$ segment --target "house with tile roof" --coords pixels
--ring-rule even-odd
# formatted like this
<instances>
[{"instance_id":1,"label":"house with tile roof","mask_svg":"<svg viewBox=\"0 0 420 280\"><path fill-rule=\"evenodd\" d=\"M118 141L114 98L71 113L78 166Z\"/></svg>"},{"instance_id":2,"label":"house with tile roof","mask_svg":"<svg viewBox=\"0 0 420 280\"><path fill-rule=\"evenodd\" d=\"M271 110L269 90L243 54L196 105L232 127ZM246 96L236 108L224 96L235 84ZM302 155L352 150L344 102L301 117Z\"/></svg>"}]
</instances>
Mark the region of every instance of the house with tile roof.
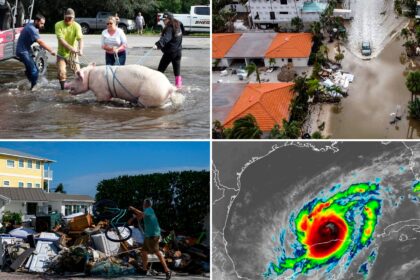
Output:
<instances>
[{"instance_id":1,"label":"house with tile roof","mask_svg":"<svg viewBox=\"0 0 420 280\"><path fill-rule=\"evenodd\" d=\"M256 33L244 33L233 40L229 40L228 43L224 44L221 34L213 34L214 38L218 38L217 40L213 39L213 59L222 59L223 63L218 66L229 67L233 61L242 64L247 65L252 62L259 66L270 67L273 60L275 61L274 66L280 67L288 63L290 63L297 67L303 67L307 66L312 47L312 35L309 33L284 33L262 32Z\"/></svg>"},{"instance_id":2,"label":"house with tile roof","mask_svg":"<svg viewBox=\"0 0 420 280\"><path fill-rule=\"evenodd\" d=\"M241 36L241 34L239 33L218 33L220 34L215 33L217 34L212 34L212 54L213 64L217 61L218 61L217 66L220 67L229 67L232 62L232 59L230 59L225 55Z\"/></svg>"},{"instance_id":3,"label":"house with tile roof","mask_svg":"<svg viewBox=\"0 0 420 280\"><path fill-rule=\"evenodd\" d=\"M251 113L255 118L261 130L266 133L270 132L276 123L277 124L282 125L282 120L284 119L288 121L290 117L290 113L289 108L295 94L292 90L294 83L251 83L246 85L242 93L228 114L224 122L224 127L233 127L234 121Z\"/></svg>"},{"instance_id":4,"label":"house with tile roof","mask_svg":"<svg viewBox=\"0 0 420 280\"><path fill-rule=\"evenodd\" d=\"M308 65L309 55L310 57L313 42L312 41L312 34L308 33L278 33L276 37L273 40L265 53L265 66L270 65L270 60L274 59L275 63L273 64L280 67L288 63L292 63L295 67L304 67Z\"/></svg>"}]
</instances>

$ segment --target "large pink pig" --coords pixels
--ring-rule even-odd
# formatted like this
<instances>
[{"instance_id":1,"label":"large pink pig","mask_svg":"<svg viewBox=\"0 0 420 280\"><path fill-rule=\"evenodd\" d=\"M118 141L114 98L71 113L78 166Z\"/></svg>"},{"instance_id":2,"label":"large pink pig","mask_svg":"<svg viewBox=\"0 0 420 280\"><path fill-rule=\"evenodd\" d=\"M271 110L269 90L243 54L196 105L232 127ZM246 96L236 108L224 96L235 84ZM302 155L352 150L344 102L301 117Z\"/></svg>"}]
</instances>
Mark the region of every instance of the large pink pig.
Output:
<instances>
[{"instance_id":1,"label":"large pink pig","mask_svg":"<svg viewBox=\"0 0 420 280\"><path fill-rule=\"evenodd\" d=\"M65 89L70 89L70 94L75 95L84 93L89 90L93 91L98 101L108 101L114 98L119 98L148 107L152 107L161 106L169 97L174 104L180 99L176 92L176 88L172 85L164 74L146 67L138 65L114 66L95 66L95 64L91 64L86 67L76 72L75 79L65 85Z\"/></svg>"}]
</instances>

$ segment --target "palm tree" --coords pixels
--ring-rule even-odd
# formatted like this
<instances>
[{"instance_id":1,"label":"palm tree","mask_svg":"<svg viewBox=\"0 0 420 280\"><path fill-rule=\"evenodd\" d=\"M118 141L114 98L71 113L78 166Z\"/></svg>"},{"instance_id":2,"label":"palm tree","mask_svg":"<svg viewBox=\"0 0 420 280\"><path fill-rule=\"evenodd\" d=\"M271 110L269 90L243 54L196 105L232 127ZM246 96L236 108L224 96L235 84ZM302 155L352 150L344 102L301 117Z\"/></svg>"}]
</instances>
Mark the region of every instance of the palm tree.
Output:
<instances>
[{"instance_id":1,"label":"palm tree","mask_svg":"<svg viewBox=\"0 0 420 280\"><path fill-rule=\"evenodd\" d=\"M317 43L322 41L323 37L323 35L321 31L321 23L319 21L315 21L317 22L313 22L310 26L310 29L313 36L313 41Z\"/></svg>"},{"instance_id":2,"label":"palm tree","mask_svg":"<svg viewBox=\"0 0 420 280\"><path fill-rule=\"evenodd\" d=\"M324 55L326 60L328 61L329 59L328 55L329 51L328 47L325 45L321 45L318 51L320 53Z\"/></svg>"},{"instance_id":3,"label":"palm tree","mask_svg":"<svg viewBox=\"0 0 420 280\"><path fill-rule=\"evenodd\" d=\"M406 85L408 89L412 94L412 101L414 96L415 95L420 94L420 71L415 71L409 73L406 80Z\"/></svg>"},{"instance_id":4,"label":"palm tree","mask_svg":"<svg viewBox=\"0 0 420 280\"><path fill-rule=\"evenodd\" d=\"M401 36L407 41L408 39L411 35L411 33L409 29L407 28L403 28L400 33Z\"/></svg>"},{"instance_id":5,"label":"palm tree","mask_svg":"<svg viewBox=\"0 0 420 280\"><path fill-rule=\"evenodd\" d=\"M344 55L343 52L340 52L335 55L335 59L338 64L340 64L343 59L344 59Z\"/></svg>"},{"instance_id":6,"label":"palm tree","mask_svg":"<svg viewBox=\"0 0 420 280\"><path fill-rule=\"evenodd\" d=\"M260 129L254 116L250 114L247 114L247 115L234 121L233 127L231 132L229 136L230 139L260 139L262 134L262 132Z\"/></svg>"},{"instance_id":7,"label":"palm tree","mask_svg":"<svg viewBox=\"0 0 420 280\"><path fill-rule=\"evenodd\" d=\"M253 63L249 63L246 67L247 73L247 78L255 72L256 74L256 78L259 83L261 83L260 74L258 68L255 63L251 62Z\"/></svg>"},{"instance_id":8,"label":"palm tree","mask_svg":"<svg viewBox=\"0 0 420 280\"><path fill-rule=\"evenodd\" d=\"M281 133L282 139L298 139L301 133L301 126L299 122L295 121L291 121L287 122L284 118L283 121L283 127L282 125Z\"/></svg>"},{"instance_id":9,"label":"palm tree","mask_svg":"<svg viewBox=\"0 0 420 280\"><path fill-rule=\"evenodd\" d=\"M302 30L304 26L303 23L302 19L297 16L297 17L292 18L291 22L291 26L295 28L294 31L296 32L300 32L300 30Z\"/></svg>"},{"instance_id":10,"label":"palm tree","mask_svg":"<svg viewBox=\"0 0 420 280\"><path fill-rule=\"evenodd\" d=\"M223 132L224 128L220 121L219 120L215 120L213 123L212 134L212 138L215 139L223 139Z\"/></svg>"},{"instance_id":11,"label":"palm tree","mask_svg":"<svg viewBox=\"0 0 420 280\"><path fill-rule=\"evenodd\" d=\"M279 124L275 124L273 128L271 129L269 137L271 139L280 139L281 133L280 129Z\"/></svg>"}]
</instances>

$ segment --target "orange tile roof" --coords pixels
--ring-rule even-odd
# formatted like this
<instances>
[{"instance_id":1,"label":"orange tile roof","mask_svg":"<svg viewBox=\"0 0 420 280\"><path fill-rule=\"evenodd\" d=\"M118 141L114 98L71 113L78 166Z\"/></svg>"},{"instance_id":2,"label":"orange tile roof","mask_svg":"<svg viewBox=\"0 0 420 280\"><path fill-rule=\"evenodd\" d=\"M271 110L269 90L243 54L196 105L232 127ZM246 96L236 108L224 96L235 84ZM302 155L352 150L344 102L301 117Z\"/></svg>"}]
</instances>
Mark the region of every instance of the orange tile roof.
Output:
<instances>
[{"instance_id":1,"label":"orange tile roof","mask_svg":"<svg viewBox=\"0 0 420 280\"><path fill-rule=\"evenodd\" d=\"M235 120L251 113L256 119L259 126L262 131L266 132L271 130L276 123L282 126L282 120L284 119L289 120L289 107L294 95L291 87L295 84L288 82L290 83L253 83L246 86L243 92L234 105L228 115L223 125L227 127L232 127Z\"/></svg>"},{"instance_id":2,"label":"orange tile roof","mask_svg":"<svg viewBox=\"0 0 420 280\"><path fill-rule=\"evenodd\" d=\"M236 33L215 33L217 34L212 34L212 58L215 59L220 59L224 57L225 55L231 48L236 42L242 34Z\"/></svg>"},{"instance_id":3,"label":"orange tile roof","mask_svg":"<svg viewBox=\"0 0 420 280\"><path fill-rule=\"evenodd\" d=\"M309 57L311 52L312 44L312 33L279 33L273 41L268 49L265 54L265 58L298 58Z\"/></svg>"}]
</instances>

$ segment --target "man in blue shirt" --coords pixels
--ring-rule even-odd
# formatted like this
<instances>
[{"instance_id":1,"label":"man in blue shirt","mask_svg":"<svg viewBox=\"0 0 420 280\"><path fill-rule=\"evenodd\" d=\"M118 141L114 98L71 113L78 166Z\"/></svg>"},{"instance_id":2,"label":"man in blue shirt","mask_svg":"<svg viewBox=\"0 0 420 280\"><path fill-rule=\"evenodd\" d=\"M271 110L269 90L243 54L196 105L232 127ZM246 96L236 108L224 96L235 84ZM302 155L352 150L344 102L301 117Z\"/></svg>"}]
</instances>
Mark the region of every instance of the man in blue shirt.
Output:
<instances>
[{"instance_id":1,"label":"man in blue shirt","mask_svg":"<svg viewBox=\"0 0 420 280\"><path fill-rule=\"evenodd\" d=\"M52 54L51 55L55 56L55 52L41 39L39 33L39 29L43 29L45 22L45 17L41 15L36 15L34 19L34 23L30 23L26 25L20 34L17 44L16 49L16 55L24 64L26 69L25 73L28 79L31 83L31 90L33 90L37 82L39 73L38 69L32 56L32 44L36 42L43 48Z\"/></svg>"},{"instance_id":2,"label":"man in blue shirt","mask_svg":"<svg viewBox=\"0 0 420 280\"><path fill-rule=\"evenodd\" d=\"M134 212L138 219L144 219L144 233L145 237L143 246L141 254L142 258L144 274L146 274L148 265L148 254L155 254L158 258L163 267L166 274L166 280L169 280L171 277L171 272L168 268L163 255L162 254L159 249L160 229L158 221L154 211L152 208L152 201L149 199L145 199L143 203L143 207L144 211L143 212L131 206L128 209Z\"/></svg>"}]
</instances>

